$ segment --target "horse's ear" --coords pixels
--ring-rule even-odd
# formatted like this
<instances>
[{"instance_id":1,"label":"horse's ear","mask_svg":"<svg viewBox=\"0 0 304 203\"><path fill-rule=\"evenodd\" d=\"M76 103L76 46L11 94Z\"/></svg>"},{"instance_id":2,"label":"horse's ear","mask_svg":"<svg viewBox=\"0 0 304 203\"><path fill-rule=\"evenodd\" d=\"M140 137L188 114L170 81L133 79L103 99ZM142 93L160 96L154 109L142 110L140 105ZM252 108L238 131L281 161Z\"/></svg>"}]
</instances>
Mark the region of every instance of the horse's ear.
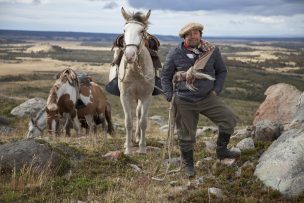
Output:
<instances>
[{"instance_id":1,"label":"horse's ear","mask_svg":"<svg viewBox=\"0 0 304 203\"><path fill-rule=\"evenodd\" d=\"M59 79L61 74L61 72L59 72L56 76L55 80L56 79Z\"/></svg>"},{"instance_id":2,"label":"horse's ear","mask_svg":"<svg viewBox=\"0 0 304 203\"><path fill-rule=\"evenodd\" d=\"M148 21L149 18L151 13L151 9L150 9L145 16L145 21Z\"/></svg>"},{"instance_id":3,"label":"horse's ear","mask_svg":"<svg viewBox=\"0 0 304 203\"><path fill-rule=\"evenodd\" d=\"M121 12L125 20L128 21L129 20L131 16L125 11L123 7L122 6Z\"/></svg>"}]
</instances>

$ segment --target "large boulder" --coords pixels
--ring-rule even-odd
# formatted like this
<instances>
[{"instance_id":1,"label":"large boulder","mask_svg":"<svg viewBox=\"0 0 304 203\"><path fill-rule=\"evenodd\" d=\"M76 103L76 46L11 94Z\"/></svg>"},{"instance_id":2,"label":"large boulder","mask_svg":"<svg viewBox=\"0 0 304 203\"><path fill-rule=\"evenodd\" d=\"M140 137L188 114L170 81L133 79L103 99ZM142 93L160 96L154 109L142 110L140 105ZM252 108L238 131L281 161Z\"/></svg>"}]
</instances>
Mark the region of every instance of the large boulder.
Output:
<instances>
[{"instance_id":1,"label":"large boulder","mask_svg":"<svg viewBox=\"0 0 304 203\"><path fill-rule=\"evenodd\" d=\"M46 100L42 98L40 98L36 97L38 98L33 98L28 100L11 110L11 114L15 116L22 117L27 115L28 116L33 116L37 114L40 110L46 106Z\"/></svg>"},{"instance_id":2,"label":"large boulder","mask_svg":"<svg viewBox=\"0 0 304 203\"><path fill-rule=\"evenodd\" d=\"M301 128L301 126L304 130L304 92L303 92L300 97L297 105L297 110L294 115L294 118L289 127L292 128Z\"/></svg>"},{"instance_id":3,"label":"large boulder","mask_svg":"<svg viewBox=\"0 0 304 203\"><path fill-rule=\"evenodd\" d=\"M278 139L273 142L267 150L263 154L260 158L255 170L255 175L266 185L278 190L283 194L289 197L294 197L304 192L304 117L303 111L304 107L304 102L302 96L298 103L296 112L292 121L290 128L282 134Z\"/></svg>"},{"instance_id":4,"label":"large boulder","mask_svg":"<svg viewBox=\"0 0 304 203\"><path fill-rule=\"evenodd\" d=\"M283 130L283 125L267 120L261 120L256 123L256 124L253 137L254 137L254 141L272 141L278 138Z\"/></svg>"},{"instance_id":5,"label":"large boulder","mask_svg":"<svg viewBox=\"0 0 304 203\"><path fill-rule=\"evenodd\" d=\"M255 125L258 121L263 120L269 120L279 124L288 125L291 121L296 110L296 106L299 99L301 93L298 89L291 85L282 83L270 86L265 92L266 98L264 102L260 105L256 113L256 116L253 123Z\"/></svg>"},{"instance_id":6,"label":"large boulder","mask_svg":"<svg viewBox=\"0 0 304 203\"><path fill-rule=\"evenodd\" d=\"M277 140L273 142L269 148L263 154L260 158L255 170L255 175L266 185L278 190L283 194L290 197L296 196L300 194L304 191L304 131L299 129L290 129L282 134Z\"/></svg>"},{"instance_id":7,"label":"large boulder","mask_svg":"<svg viewBox=\"0 0 304 203\"><path fill-rule=\"evenodd\" d=\"M49 170L60 174L64 173L68 169L70 165L70 161L64 155L64 153L60 153L61 150L55 150L51 145L44 141L40 140L28 139L23 140L11 143L0 145L0 164L2 172L10 172L14 170L18 171L25 167L26 168L30 168L35 172L39 173L45 170Z\"/></svg>"}]
</instances>

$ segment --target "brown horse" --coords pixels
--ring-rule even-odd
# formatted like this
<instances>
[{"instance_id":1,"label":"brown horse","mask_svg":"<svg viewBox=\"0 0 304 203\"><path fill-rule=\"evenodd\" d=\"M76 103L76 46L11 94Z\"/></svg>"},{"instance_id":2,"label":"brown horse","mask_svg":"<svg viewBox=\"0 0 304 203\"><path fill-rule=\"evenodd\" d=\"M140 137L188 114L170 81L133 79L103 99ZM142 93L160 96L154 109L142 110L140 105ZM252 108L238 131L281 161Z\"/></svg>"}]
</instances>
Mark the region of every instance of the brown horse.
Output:
<instances>
[{"instance_id":1,"label":"brown horse","mask_svg":"<svg viewBox=\"0 0 304 203\"><path fill-rule=\"evenodd\" d=\"M106 129L107 133L112 134L113 134L114 130L112 122L111 113L111 107L107 100L106 96L105 96L104 92L100 86L94 82L90 82L90 84L81 84L80 87L80 98L83 103L84 103L85 107L81 108L80 107L77 111L79 119L82 125L82 127L88 127L90 133L91 132L96 132L96 124L102 124L103 128ZM106 127L106 121L107 123L107 130Z\"/></svg>"},{"instance_id":2,"label":"brown horse","mask_svg":"<svg viewBox=\"0 0 304 203\"><path fill-rule=\"evenodd\" d=\"M57 80L50 92L49 98L48 98L46 111L47 115L46 125L49 132L55 132L58 136L61 123L63 123L67 135L70 135L70 129L72 124L79 134L80 125L88 129L87 132L95 132L96 124L101 123L105 130L105 126L107 120L107 133L113 134L114 130L111 117L111 107L101 87L94 82L92 82L90 77L82 74L79 78L72 69L66 69L57 75ZM85 106L76 110L75 106L77 99L80 99Z\"/></svg>"}]
</instances>

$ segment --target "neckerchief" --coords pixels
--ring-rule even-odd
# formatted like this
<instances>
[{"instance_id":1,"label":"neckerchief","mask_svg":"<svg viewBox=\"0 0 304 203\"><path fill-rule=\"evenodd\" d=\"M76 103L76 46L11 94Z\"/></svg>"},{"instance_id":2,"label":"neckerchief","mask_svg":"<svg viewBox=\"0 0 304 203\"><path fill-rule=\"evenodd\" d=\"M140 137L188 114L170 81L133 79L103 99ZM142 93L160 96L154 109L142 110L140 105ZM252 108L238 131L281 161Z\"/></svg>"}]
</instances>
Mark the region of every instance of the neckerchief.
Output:
<instances>
[{"instance_id":1,"label":"neckerchief","mask_svg":"<svg viewBox=\"0 0 304 203\"><path fill-rule=\"evenodd\" d=\"M204 52L208 52L215 47L210 43L206 41L202 40L201 40L199 45L197 46L199 47L194 48L190 47L185 41L183 45L185 49L195 54L196 56L196 57L204 53Z\"/></svg>"}]
</instances>

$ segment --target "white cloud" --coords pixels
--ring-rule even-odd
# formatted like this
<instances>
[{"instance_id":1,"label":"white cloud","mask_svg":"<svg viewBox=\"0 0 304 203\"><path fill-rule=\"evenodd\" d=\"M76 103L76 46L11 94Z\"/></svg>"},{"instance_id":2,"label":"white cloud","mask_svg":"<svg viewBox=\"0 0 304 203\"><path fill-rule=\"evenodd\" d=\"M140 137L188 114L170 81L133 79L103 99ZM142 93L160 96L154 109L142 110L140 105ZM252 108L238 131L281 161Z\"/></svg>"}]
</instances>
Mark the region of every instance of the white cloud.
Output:
<instances>
[{"instance_id":1,"label":"white cloud","mask_svg":"<svg viewBox=\"0 0 304 203\"><path fill-rule=\"evenodd\" d=\"M131 7L126 0L96 0L92 1L88 0L50 0L45 4L33 4L33 0L18 0L20 3L4 3L0 0L0 29L46 30L63 31L97 32L114 33L122 33L124 21L120 10L122 6L131 12L139 10ZM288 16L282 15L276 15L262 16L258 14L251 14L229 13L214 11L205 11L201 10L195 11L152 10L150 21L149 32L152 34L177 35L182 26L191 21L199 22L205 25L204 35L213 36L249 36L262 35L291 36L303 36L304 30L304 14L297 14ZM109 3L117 3L111 6ZM26 4L23 2L32 2ZM146 9L140 11L146 12Z\"/></svg>"}]
</instances>

